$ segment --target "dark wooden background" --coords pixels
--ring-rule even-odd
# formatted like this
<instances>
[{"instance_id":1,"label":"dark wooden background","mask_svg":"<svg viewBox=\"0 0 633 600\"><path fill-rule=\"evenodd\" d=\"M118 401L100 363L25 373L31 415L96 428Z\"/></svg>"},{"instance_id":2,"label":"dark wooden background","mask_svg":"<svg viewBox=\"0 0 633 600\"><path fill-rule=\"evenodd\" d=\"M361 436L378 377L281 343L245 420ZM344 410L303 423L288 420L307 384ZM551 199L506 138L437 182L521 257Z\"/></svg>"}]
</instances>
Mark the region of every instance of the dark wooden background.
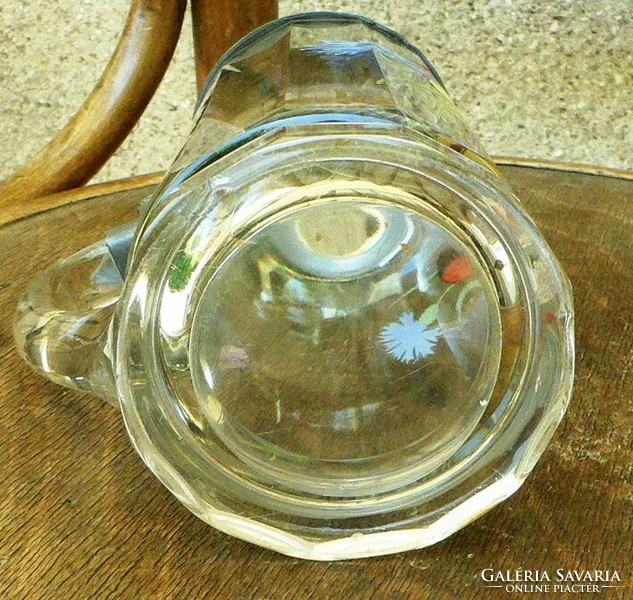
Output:
<instances>
[{"instance_id":1,"label":"dark wooden background","mask_svg":"<svg viewBox=\"0 0 633 600\"><path fill-rule=\"evenodd\" d=\"M95 399L61 388L33 374L15 353L11 331L14 307L30 279L47 265L100 238L107 229L128 219L134 196L148 192L132 183L97 187L82 194L97 197L0 227L0 550L0 599L164 598L275 599L457 599L511 597L501 590L483 589L481 569L562 569L618 570L623 587L603 591L605 598L633 598L633 456L631 434L633 426L633 185L632 179L519 167L505 167L506 174L562 262L574 285L577 321L577 374L573 402L550 447L522 489L506 502L454 536L431 548L384 557L344 562L316 563L289 558L225 536L194 517L164 489L131 449L119 412Z\"/></svg>"}]
</instances>

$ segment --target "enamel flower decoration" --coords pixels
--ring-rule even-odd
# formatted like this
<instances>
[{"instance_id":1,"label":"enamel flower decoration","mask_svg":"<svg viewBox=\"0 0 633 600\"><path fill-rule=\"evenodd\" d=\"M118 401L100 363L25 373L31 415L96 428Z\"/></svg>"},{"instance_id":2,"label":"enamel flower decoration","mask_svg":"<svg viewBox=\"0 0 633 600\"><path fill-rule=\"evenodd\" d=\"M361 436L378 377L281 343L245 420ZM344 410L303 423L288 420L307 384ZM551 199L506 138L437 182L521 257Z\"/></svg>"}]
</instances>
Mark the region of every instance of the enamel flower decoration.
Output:
<instances>
[{"instance_id":1,"label":"enamel flower decoration","mask_svg":"<svg viewBox=\"0 0 633 600\"><path fill-rule=\"evenodd\" d=\"M379 338L389 354L398 360L409 363L429 355L433 354L435 345L441 335L441 331L437 328L429 328L429 323L435 319L426 314L430 311L426 311L420 319L416 319L412 312L403 313L398 321L385 326L379 334Z\"/></svg>"}]
</instances>

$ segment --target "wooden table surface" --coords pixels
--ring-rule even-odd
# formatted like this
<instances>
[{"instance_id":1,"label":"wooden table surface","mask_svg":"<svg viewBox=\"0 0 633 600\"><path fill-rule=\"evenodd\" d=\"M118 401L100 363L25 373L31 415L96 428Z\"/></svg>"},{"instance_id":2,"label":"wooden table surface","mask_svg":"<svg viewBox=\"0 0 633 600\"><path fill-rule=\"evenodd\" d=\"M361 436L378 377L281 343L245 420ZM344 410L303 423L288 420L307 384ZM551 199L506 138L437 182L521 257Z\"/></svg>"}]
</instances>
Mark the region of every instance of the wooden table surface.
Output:
<instances>
[{"instance_id":1,"label":"wooden table surface","mask_svg":"<svg viewBox=\"0 0 633 600\"><path fill-rule=\"evenodd\" d=\"M455 599L512 597L502 589L483 589L481 570L547 569L551 577L560 569L617 570L623 586L602 591L606 598L633 598L633 457L631 433L633 424L633 179L513 166L503 169L568 272L574 286L577 321L577 372L573 402L548 449L520 492L485 516L435 547L390 556L344 562L316 563L289 558L232 538L202 523L175 500L142 463L129 442L119 412L98 400L57 386L32 373L14 349L11 331L14 306L34 274L58 259L101 238L106 230L129 219L135 199L149 191L135 182L90 188L82 194L89 199L0 227L0 599L148 598L279 599Z\"/></svg>"}]
</instances>

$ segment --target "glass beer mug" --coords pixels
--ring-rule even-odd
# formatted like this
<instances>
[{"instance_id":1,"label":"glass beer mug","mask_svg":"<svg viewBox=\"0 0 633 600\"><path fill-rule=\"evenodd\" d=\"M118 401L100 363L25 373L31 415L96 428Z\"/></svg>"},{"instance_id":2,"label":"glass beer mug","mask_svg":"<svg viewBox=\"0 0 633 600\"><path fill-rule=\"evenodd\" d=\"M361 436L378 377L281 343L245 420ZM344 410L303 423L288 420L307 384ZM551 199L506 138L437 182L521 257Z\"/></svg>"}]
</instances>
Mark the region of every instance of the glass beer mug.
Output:
<instances>
[{"instance_id":1,"label":"glass beer mug","mask_svg":"<svg viewBox=\"0 0 633 600\"><path fill-rule=\"evenodd\" d=\"M548 443L569 402L573 376L573 309L569 283L552 253L504 179L465 124L432 66L422 53L397 34L363 17L313 12L284 18L258 29L229 50L211 74L197 104L194 129L156 192L139 206L139 218L40 275L17 310L16 339L25 359L53 381L100 396L120 408L133 444L151 470L195 515L222 531L288 555L323 560L379 555L430 545L455 532L509 496L521 485Z\"/></svg>"}]
</instances>

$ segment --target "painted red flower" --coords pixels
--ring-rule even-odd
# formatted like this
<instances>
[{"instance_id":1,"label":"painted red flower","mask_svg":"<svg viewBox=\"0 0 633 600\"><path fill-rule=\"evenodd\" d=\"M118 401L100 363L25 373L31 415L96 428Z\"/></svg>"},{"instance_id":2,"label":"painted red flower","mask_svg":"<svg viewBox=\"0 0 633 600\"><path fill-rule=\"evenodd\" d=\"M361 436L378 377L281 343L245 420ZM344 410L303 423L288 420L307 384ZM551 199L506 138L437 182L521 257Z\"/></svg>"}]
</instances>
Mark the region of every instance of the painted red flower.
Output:
<instances>
[{"instance_id":1,"label":"painted red flower","mask_svg":"<svg viewBox=\"0 0 633 600\"><path fill-rule=\"evenodd\" d=\"M442 273L442 279L448 283L455 283L463 281L469 278L473 272L473 264L469 259L463 256L458 256L448 264Z\"/></svg>"}]
</instances>

